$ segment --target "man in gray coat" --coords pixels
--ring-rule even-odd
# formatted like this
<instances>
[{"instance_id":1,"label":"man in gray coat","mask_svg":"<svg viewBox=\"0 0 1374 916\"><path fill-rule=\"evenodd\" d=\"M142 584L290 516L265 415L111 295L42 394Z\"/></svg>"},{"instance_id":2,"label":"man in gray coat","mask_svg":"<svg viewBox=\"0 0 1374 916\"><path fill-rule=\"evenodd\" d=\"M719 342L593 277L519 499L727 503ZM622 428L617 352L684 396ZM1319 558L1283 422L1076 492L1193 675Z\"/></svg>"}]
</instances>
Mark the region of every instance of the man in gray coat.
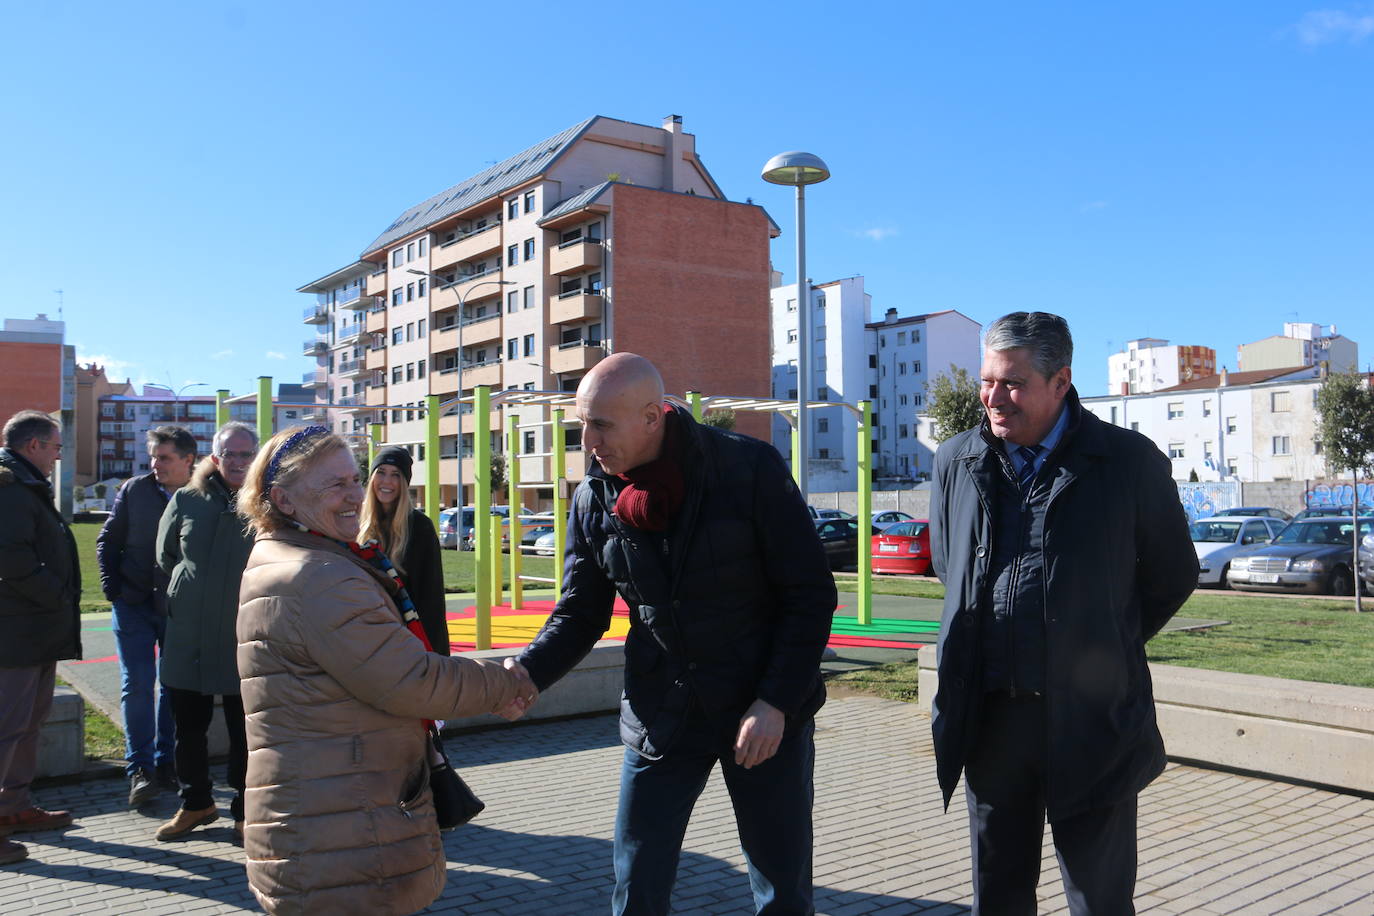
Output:
<instances>
[{"instance_id":1,"label":"man in gray coat","mask_svg":"<svg viewBox=\"0 0 1374 916\"><path fill-rule=\"evenodd\" d=\"M1082 408L1071 383L1072 342L1066 321L1052 314L1018 312L994 321L986 333L980 396L987 415L980 425L941 444L935 459L930 516L933 568L947 587L937 656L940 682L931 713L938 772L946 806L963 771L971 835L975 914L1035 914L1044 822L1049 821L1072 914L1131 914L1136 868L1136 796L1165 766L1144 647L1185 601L1197 582L1197 563L1169 462L1146 437L1105 423Z\"/></svg>"},{"instance_id":2,"label":"man in gray coat","mask_svg":"<svg viewBox=\"0 0 1374 916\"><path fill-rule=\"evenodd\" d=\"M188 485L174 494L161 519L157 535L157 558L162 569L170 576L166 649L161 668L161 681L169 693L176 724L175 755L182 803L175 816L156 831L157 840L175 840L218 818L208 760L208 732L218 695L229 739L228 783L237 791L230 808L240 840L243 828L243 796L247 758L244 716L236 658L236 625L241 577L253 545L253 536L236 512L236 498L258 446L256 432L245 423L229 422L214 435L212 454L201 462Z\"/></svg>"},{"instance_id":3,"label":"man in gray coat","mask_svg":"<svg viewBox=\"0 0 1374 916\"><path fill-rule=\"evenodd\" d=\"M73 822L69 811L47 811L32 804L29 787L35 775L40 728L52 705L57 660L80 658L79 618L80 568L73 535L54 505L50 478L62 449L62 429L49 415L31 410L18 412L3 425L4 448L0 448L0 589L0 866L25 860L27 848L8 839L10 833L67 827Z\"/></svg>"}]
</instances>

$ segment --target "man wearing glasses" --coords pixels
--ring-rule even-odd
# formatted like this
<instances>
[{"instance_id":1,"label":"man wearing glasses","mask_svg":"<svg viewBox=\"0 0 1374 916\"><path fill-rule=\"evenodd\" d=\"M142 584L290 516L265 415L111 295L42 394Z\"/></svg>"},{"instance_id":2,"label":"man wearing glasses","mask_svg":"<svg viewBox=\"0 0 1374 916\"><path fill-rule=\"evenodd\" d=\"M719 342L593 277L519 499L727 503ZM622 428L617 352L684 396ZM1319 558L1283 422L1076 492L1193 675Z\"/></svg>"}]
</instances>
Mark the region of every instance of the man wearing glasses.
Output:
<instances>
[{"instance_id":1,"label":"man wearing glasses","mask_svg":"<svg viewBox=\"0 0 1374 916\"><path fill-rule=\"evenodd\" d=\"M169 694L176 724L175 755L182 805L173 818L156 831L157 840L173 841L218 818L208 760L208 731L219 696L229 740L228 782L237 792L230 806L239 839L242 835L244 783L247 755L237 658L236 624L240 580L254 540L236 512L236 497L258 448L257 434L247 423L229 422L215 434L211 455L199 464L188 486L176 492L161 518L157 536L157 561L171 579L168 591L168 623L161 678Z\"/></svg>"}]
</instances>

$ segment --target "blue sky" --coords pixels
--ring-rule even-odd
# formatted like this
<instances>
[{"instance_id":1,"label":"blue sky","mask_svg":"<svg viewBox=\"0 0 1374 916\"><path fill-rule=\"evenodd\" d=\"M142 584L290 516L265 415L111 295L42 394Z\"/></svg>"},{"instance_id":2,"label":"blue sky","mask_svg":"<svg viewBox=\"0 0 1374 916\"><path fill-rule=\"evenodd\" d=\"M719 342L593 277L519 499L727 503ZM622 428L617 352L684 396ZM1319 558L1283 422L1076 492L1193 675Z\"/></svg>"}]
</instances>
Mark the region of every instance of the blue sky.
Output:
<instances>
[{"instance_id":1,"label":"blue sky","mask_svg":"<svg viewBox=\"0 0 1374 916\"><path fill-rule=\"evenodd\" d=\"M983 323L1015 309L1051 309L1069 318L1077 342L1076 379L1084 394L1104 393L1107 353L1142 335L1216 347L1219 363L1235 368L1235 345L1278 333L1287 319L1327 323L1360 343L1362 366L1374 357L1374 3L1162 0L1151 4L1016 2L794 3L786 8L747 3L647 4L256 3L100 4L57 1L9 8L0 82L7 141L0 145L0 271L6 279L5 318L54 312L63 289L69 342L136 381L204 382L246 393L260 373L295 382L304 371L301 285L347 263L402 210L524 147L596 113L651 124L680 113L708 167L731 199L761 202L784 230L773 254L788 283L793 279L792 193L759 180L759 168L775 152L802 148L825 158L834 176L808 193L808 271L816 282L863 273L878 317L889 306L905 315L953 307Z\"/></svg>"}]
</instances>

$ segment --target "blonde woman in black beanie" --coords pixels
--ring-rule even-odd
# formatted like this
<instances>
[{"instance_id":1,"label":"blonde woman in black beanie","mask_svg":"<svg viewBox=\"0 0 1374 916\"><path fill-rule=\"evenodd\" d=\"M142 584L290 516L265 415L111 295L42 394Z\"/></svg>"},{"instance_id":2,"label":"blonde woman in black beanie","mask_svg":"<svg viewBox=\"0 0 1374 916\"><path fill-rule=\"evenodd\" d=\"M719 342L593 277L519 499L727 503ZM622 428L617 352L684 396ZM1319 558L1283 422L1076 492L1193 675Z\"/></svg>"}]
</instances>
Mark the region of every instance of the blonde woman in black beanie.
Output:
<instances>
[{"instance_id":1,"label":"blonde woman in black beanie","mask_svg":"<svg viewBox=\"0 0 1374 916\"><path fill-rule=\"evenodd\" d=\"M399 573L413 601L433 651L445 655L451 654L443 582L441 549L433 523L423 512L410 506L409 485L412 474L412 459L405 447L393 445L378 450L372 463L360 518L359 542L376 541Z\"/></svg>"}]
</instances>

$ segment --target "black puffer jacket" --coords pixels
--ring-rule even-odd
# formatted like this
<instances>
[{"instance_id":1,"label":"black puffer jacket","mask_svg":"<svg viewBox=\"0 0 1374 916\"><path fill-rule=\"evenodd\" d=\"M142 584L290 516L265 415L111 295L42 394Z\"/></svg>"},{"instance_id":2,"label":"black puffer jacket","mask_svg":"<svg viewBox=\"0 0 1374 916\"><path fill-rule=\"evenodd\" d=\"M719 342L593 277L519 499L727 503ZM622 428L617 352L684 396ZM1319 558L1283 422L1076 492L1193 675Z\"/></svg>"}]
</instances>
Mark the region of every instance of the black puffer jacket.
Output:
<instances>
[{"instance_id":1,"label":"black puffer jacket","mask_svg":"<svg viewBox=\"0 0 1374 916\"><path fill-rule=\"evenodd\" d=\"M1043 535L1044 696L1048 734L1046 804L1052 822L1115 803L1139 791L1161 772L1165 763L1163 742L1156 724L1151 681L1144 648L1196 587L1198 565L1168 461L1146 437L1105 423L1083 408L1070 388L1071 431L1050 456L1038 479L1049 488ZM1002 445L988 430L984 426L959 434L941 445L935 457L930 511L932 563L946 590L938 651L939 685L931 713L938 776L947 804L975 742L982 689L981 624L991 585L998 481L1004 474Z\"/></svg>"},{"instance_id":2,"label":"black puffer jacket","mask_svg":"<svg viewBox=\"0 0 1374 916\"><path fill-rule=\"evenodd\" d=\"M97 555L103 593L108 600L136 604L150 603L159 614L165 615L168 577L159 567L155 555L158 526L169 501L152 472L129 479L119 489L110 514L97 539Z\"/></svg>"},{"instance_id":3,"label":"black puffer jacket","mask_svg":"<svg viewBox=\"0 0 1374 916\"><path fill-rule=\"evenodd\" d=\"M835 584L808 512L777 451L762 441L696 424L685 410L677 409L674 416L684 432L681 460L686 478L686 499L666 536L647 535L620 522L611 512L617 487L595 465L575 492L569 523L570 536L564 559L563 597L546 624L520 658L541 690L560 678L583 658L608 627L616 590L631 608L621 720L622 740L641 754L654 758L667 751L692 699L717 722L737 721L755 699L762 699L786 713L788 731L809 719L825 700L818 666L836 603Z\"/></svg>"},{"instance_id":4,"label":"black puffer jacket","mask_svg":"<svg viewBox=\"0 0 1374 916\"><path fill-rule=\"evenodd\" d=\"M79 629L80 569L75 540L54 505L50 483L37 475L31 464L0 447L0 667L11 668L36 666L81 656Z\"/></svg>"}]
</instances>

